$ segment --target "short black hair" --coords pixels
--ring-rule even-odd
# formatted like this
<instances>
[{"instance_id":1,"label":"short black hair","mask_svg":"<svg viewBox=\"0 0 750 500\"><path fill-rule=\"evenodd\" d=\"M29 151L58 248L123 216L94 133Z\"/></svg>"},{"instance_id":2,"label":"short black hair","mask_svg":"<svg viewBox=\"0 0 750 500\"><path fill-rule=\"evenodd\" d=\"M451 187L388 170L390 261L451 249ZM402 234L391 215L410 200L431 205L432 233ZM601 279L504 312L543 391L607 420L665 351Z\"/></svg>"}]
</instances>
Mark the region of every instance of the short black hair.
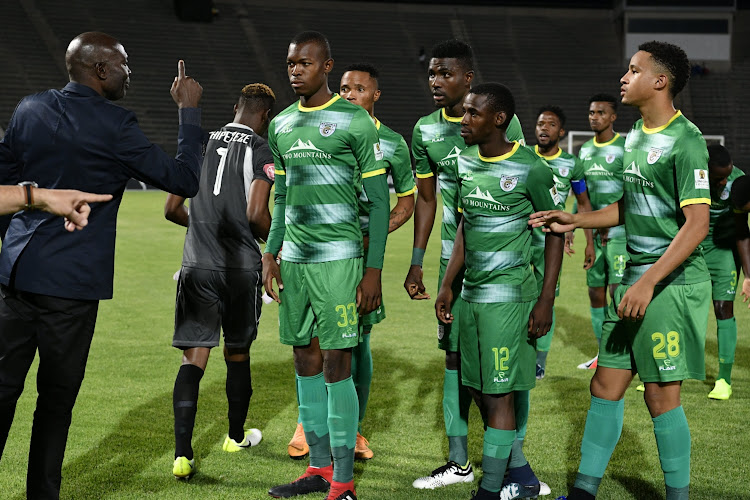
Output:
<instances>
[{"instance_id":1,"label":"short black hair","mask_svg":"<svg viewBox=\"0 0 750 500\"><path fill-rule=\"evenodd\" d=\"M559 119L561 128L565 127L566 120L566 116L563 110L559 106L551 105L546 105L539 108L536 115L537 120L542 113L546 112L550 112L556 115Z\"/></svg>"},{"instance_id":2,"label":"short black hair","mask_svg":"<svg viewBox=\"0 0 750 500\"><path fill-rule=\"evenodd\" d=\"M377 68L373 65L368 63L356 63L350 65L345 68L344 73L351 71L356 71L368 73L372 78L378 81L379 77L379 72Z\"/></svg>"},{"instance_id":3,"label":"short black hair","mask_svg":"<svg viewBox=\"0 0 750 500\"><path fill-rule=\"evenodd\" d=\"M470 45L462 41L455 39L450 39L437 43L432 49L432 58L455 58L462 64L467 71L473 70L473 51Z\"/></svg>"},{"instance_id":4,"label":"short black hair","mask_svg":"<svg viewBox=\"0 0 750 500\"><path fill-rule=\"evenodd\" d=\"M733 181L730 194L730 199L734 208L742 208L750 202L750 176L744 175L737 178Z\"/></svg>"},{"instance_id":5,"label":"short black hair","mask_svg":"<svg viewBox=\"0 0 750 500\"><path fill-rule=\"evenodd\" d=\"M654 60L662 69L668 73L669 79L669 90L673 98L682 91L690 77L690 63L687 55L683 49L676 45L665 42L651 41L639 45L638 50L648 52Z\"/></svg>"},{"instance_id":6,"label":"short black hair","mask_svg":"<svg viewBox=\"0 0 750 500\"><path fill-rule=\"evenodd\" d=\"M706 147L709 154L708 167L718 167L722 168L732 165L732 160L729 152L722 144L712 144Z\"/></svg>"},{"instance_id":7,"label":"short black hair","mask_svg":"<svg viewBox=\"0 0 750 500\"><path fill-rule=\"evenodd\" d=\"M505 112L507 116L506 120L502 128L506 129L515 113L516 106L514 98L509 88L501 83L493 82L489 82L480 84L471 88L470 93L477 95L483 95L487 97L487 101L491 108L495 112Z\"/></svg>"},{"instance_id":8,"label":"short black hair","mask_svg":"<svg viewBox=\"0 0 750 500\"><path fill-rule=\"evenodd\" d=\"M270 87L262 83L253 83L243 87L238 103L238 107L247 106L251 112L264 111L268 109L272 109L276 99L276 96Z\"/></svg>"},{"instance_id":9,"label":"short black hair","mask_svg":"<svg viewBox=\"0 0 750 500\"><path fill-rule=\"evenodd\" d=\"M589 104L596 102L605 102L611 105L614 111L617 112L618 103L616 98L609 94L603 93L599 93L590 97Z\"/></svg>"},{"instance_id":10,"label":"short black hair","mask_svg":"<svg viewBox=\"0 0 750 500\"><path fill-rule=\"evenodd\" d=\"M304 31L294 36L289 45L298 45L310 42L313 42L319 45L323 50L326 59L330 59L332 56L331 48L327 37L318 31Z\"/></svg>"}]
</instances>

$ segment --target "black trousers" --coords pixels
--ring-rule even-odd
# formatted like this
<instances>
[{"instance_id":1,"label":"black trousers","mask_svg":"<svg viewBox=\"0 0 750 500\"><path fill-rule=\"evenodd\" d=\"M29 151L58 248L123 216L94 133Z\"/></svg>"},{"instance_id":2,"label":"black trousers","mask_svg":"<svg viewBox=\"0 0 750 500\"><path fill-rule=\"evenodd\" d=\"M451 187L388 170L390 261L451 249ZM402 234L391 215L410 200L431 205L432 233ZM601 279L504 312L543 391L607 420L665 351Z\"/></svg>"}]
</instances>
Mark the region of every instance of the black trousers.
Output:
<instances>
[{"instance_id":1,"label":"black trousers","mask_svg":"<svg viewBox=\"0 0 750 500\"><path fill-rule=\"evenodd\" d=\"M4 448L14 416L17 401L23 390L24 382L37 349L40 359L37 375L38 396L33 422L27 476L27 499L59 499L62 465L73 407L83 379L89 350L94 330L99 302L67 299L16 291L0 285L0 458Z\"/></svg>"}]
</instances>

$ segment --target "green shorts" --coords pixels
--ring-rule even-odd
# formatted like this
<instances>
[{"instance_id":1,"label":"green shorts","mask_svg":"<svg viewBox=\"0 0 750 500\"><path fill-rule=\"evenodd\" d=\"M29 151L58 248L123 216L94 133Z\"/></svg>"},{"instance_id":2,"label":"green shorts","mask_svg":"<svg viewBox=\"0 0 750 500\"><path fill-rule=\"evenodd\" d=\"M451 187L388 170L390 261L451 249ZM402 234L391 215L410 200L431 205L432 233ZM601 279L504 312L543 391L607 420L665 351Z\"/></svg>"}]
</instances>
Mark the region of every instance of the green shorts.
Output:
<instances>
[{"instance_id":1,"label":"green shorts","mask_svg":"<svg viewBox=\"0 0 750 500\"><path fill-rule=\"evenodd\" d=\"M594 265L586 271L586 276L587 286L592 287L604 287L608 285L620 284L628 258L625 238L618 238L608 240L606 245L602 246L600 237L595 237L594 242L596 255Z\"/></svg>"},{"instance_id":2,"label":"green shorts","mask_svg":"<svg viewBox=\"0 0 750 500\"><path fill-rule=\"evenodd\" d=\"M453 322L449 324L438 321L437 335L439 348L449 352L459 352L459 331L460 327L459 322L461 305L464 301L461 297L465 269L462 268L454 280L452 286L453 296L453 300L451 304L451 314L453 317ZM438 282L438 289L440 288L447 265L448 260L441 258Z\"/></svg>"},{"instance_id":3,"label":"green shorts","mask_svg":"<svg viewBox=\"0 0 750 500\"><path fill-rule=\"evenodd\" d=\"M280 292L279 323L280 340L282 344L297 346L309 345L314 335L318 337L321 350L342 349L356 346L359 341L359 320L356 304L356 288L362 277L362 258L357 258L306 264L283 261L280 267L284 289Z\"/></svg>"},{"instance_id":4,"label":"green shorts","mask_svg":"<svg viewBox=\"0 0 750 500\"><path fill-rule=\"evenodd\" d=\"M486 394L504 394L512 391L532 389L535 385L536 355L534 342L529 340L527 331L529 316L536 301L517 303L476 303L464 301L461 306L460 328L461 370L462 383Z\"/></svg>"},{"instance_id":5,"label":"green shorts","mask_svg":"<svg viewBox=\"0 0 750 500\"><path fill-rule=\"evenodd\" d=\"M544 247L531 246L531 263L536 281L537 282L538 294L541 294L543 284L545 264L544 257ZM560 288L560 280L558 275L555 291L555 297L559 296Z\"/></svg>"},{"instance_id":6,"label":"green shorts","mask_svg":"<svg viewBox=\"0 0 750 500\"><path fill-rule=\"evenodd\" d=\"M691 379L703 380L705 376L705 366L704 357L706 332L711 301L709 295L711 285L709 281L694 284L659 286L655 287L654 295L643 320L636 322L618 319L616 309L629 286L621 285L616 289L614 299L609 306L603 327L598 363L601 367L635 370L643 382L667 382Z\"/></svg>"},{"instance_id":7,"label":"green shorts","mask_svg":"<svg viewBox=\"0 0 750 500\"><path fill-rule=\"evenodd\" d=\"M704 243L703 246L703 252L709 271L711 277L712 291L712 299L715 301L734 301L735 299L740 267L740 263L736 248L724 248Z\"/></svg>"}]
</instances>

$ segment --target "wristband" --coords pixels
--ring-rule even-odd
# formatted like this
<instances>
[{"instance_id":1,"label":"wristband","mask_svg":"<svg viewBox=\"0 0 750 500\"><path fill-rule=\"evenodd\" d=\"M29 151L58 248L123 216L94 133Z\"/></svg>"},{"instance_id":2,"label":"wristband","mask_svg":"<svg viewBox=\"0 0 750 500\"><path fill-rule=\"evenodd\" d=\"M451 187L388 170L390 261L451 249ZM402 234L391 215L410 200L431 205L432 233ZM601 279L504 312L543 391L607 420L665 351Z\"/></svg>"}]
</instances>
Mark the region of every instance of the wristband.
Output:
<instances>
[{"instance_id":1,"label":"wristband","mask_svg":"<svg viewBox=\"0 0 750 500\"><path fill-rule=\"evenodd\" d=\"M422 266L425 253L425 249L418 248L414 247L413 250L412 254L411 265Z\"/></svg>"}]
</instances>

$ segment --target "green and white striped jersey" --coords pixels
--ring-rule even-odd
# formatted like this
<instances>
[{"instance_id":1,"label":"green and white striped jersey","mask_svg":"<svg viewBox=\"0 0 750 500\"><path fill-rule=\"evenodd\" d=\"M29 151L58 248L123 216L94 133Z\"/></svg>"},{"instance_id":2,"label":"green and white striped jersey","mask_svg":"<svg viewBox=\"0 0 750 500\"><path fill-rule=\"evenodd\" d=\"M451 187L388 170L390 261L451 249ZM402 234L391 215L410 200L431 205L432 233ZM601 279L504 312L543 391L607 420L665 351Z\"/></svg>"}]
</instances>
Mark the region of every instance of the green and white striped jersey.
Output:
<instances>
[{"instance_id":1,"label":"green and white striped jersey","mask_svg":"<svg viewBox=\"0 0 750 500\"><path fill-rule=\"evenodd\" d=\"M478 146L469 147L460 154L458 161L458 171L460 186L460 201L464 219L465 263L466 270L463 285L462 298L469 302L491 303L500 302L527 302L537 298L537 284L530 267L531 255L531 230L528 224L529 215L536 211L562 209L561 197L555 186L552 172L545 162L531 151L516 142L512 150L503 156L487 158L480 155Z\"/></svg>"},{"instance_id":2,"label":"green and white striped jersey","mask_svg":"<svg viewBox=\"0 0 750 500\"><path fill-rule=\"evenodd\" d=\"M412 151L416 164L416 178L425 178L437 175L443 206L441 234L441 259L449 260L451 254L458 224L458 203L457 160L459 155L466 147L460 132L461 117L449 117L446 113L442 108L422 118L415 125L412 138ZM506 134L509 141L518 141L524 145L523 133L518 119L515 114L508 126Z\"/></svg>"},{"instance_id":3,"label":"green and white striped jersey","mask_svg":"<svg viewBox=\"0 0 750 500\"><path fill-rule=\"evenodd\" d=\"M620 200L623 194L623 182L622 177L623 165L622 161L624 150L625 138L616 133L611 140L600 144L594 138L584 143L579 152L579 157L583 164L587 189L593 210L599 210ZM625 232L624 225L609 228L608 239L625 238Z\"/></svg>"},{"instance_id":4,"label":"green and white striped jersey","mask_svg":"<svg viewBox=\"0 0 750 500\"><path fill-rule=\"evenodd\" d=\"M542 156L537 145L534 148L534 152L547 163L552 172L556 187L562 201L563 210L571 188L572 181L578 181L584 179L584 170L583 165L579 159L559 148L556 154L549 156ZM534 228L533 235L532 245L538 247L545 247L545 234L541 228Z\"/></svg>"},{"instance_id":5,"label":"green and white striped jersey","mask_svg":"<svg viewBox=\"0 0 750 500\"><path fill-rule=\"evenodd\" d=\"M385 166L376 128L366 110L345 100L336 93L325 105L306 108L297 101L274 118L269 127L269 145L274 156L276 179L276 196L285 195L285 229L283 241L283 258L288 261L302 263L323 262L363 256L362 234L358 214L358 196L361 191L362 178L384 174ZM269 243L275 235L270 234Z\"/></svg>"},{"instance_id":6,"label":"green and white striped jersey","mask_svg":"<svg viewBox=\"0 0 750 500\"><path fill-rule=\"evenodd\" d=\"M733 166L732 170L724 187L720 189L711 188L711 200L709 232L703 243L704 246L709 245L731 248L735 247L735 230L734 211L730 199L731 188L734 181L745 174L741 169Z\"/></svg>"},{"instance_id":7,"label":"green and white striped jersey","mask_svg":"<svg viewBox=\"0 0 750 500\"><path fill-rule=\"evenodd\" d=\"M707 166L708 154L705 141L699 129L678 111L664 126L652 129L645 128L642 119L636 122L627 137L624 148L623 165L625 227L629 260L621 283L631 285L651 267L664 253L686 220L681 208L693 204L711 204ZM690 284L706 281L710 279L700 246L664 280L661 284Z\"/></svg>"},{"instance_id":8,"label":"green and white striped jersey","mask_svg":"<svg viewBox=\"0 0 750 500\"><path fill-rule=\"evenodd\" d=\"M375 125L378 131L381 149L385 165L392 178L396 195L400 197L412 195L416 190L411 164L411 159L408 147L403 137L375 118ZM367 234L369 223L369 209L367 203L368 199L365 190L360 193L359 215L362 232Z\"/></svg>"}]
</instances>

